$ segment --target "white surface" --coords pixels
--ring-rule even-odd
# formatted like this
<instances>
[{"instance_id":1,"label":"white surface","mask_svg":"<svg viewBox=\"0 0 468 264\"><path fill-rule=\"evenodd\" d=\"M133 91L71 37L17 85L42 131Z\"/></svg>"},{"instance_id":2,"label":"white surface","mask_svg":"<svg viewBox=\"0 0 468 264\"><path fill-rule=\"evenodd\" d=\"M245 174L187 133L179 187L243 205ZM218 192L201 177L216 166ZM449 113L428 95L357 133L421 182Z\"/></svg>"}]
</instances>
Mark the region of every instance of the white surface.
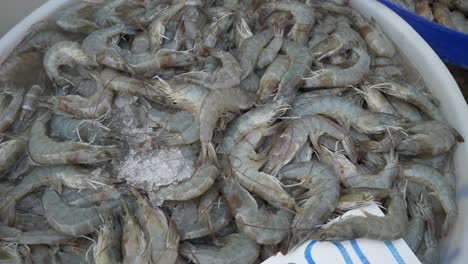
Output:
<instances>
[{"instance_id":1,"label":"white surface","mask_svg":"<svg viewBox=\"0 0 468 264\"><path fill-rule=\"evenodd\" d=\"M397 46L400 53L410 61L418 71L428 87L437 99L441 100L441 107L450 124L460 132L464 138L468 140L468 108L456 83L446 67L435 53L423 39L401 18L383 5L375 1L367 0L350 0L351 5L364 15L375 19L390 38ZM457 176L457 197L459 204L459 218L454 228L445 243L441 253L441 263L450 263L460 264L465 263L468 258L468 227L464 227L464 222L468 220L468 204L466 200L468 196L468 146L464 144L458 144L455 159L455 172ZM19 23L0 40L0 64L7 57L15 46L28 31L32 25L42 20L60 8L77 0L50 0Z\"/></svg>"},{"instance_id":2,"label":"white surface","mask_svg":"<svg viewBox=\"0 0 468 264\"><path fill-rule=\"evenodd\" d=\"M26 16L33 11L48 0L1 0L0 5L0 37L4 35L8 30L14 26L19 22Z\"/></svg>"},{"instance_id":3,"label":"white surface","mask_svg":"<svg viewBox=\"0 0 468 264\"><path fill-rule=\"evenodd\" d=\"M404 241L403 239L389 242L377 241L366 239L357 239L353 241L335 242L326 242L310 241L297 248L294 252L284 256L280 254L265 261L262 264L281 264L285 263L304 264L309 264L313 263L322 264L335 263L333 264L350 263L369 263L390 264L407 263L416 264L420 263L418 259ZM366 211L375 215L383 216L382 211L375 204L366 207L346 212L343 217L354 215L365 216L361 211ZM390 248L394 247L393 254Z\"/></svg>"}]
</instances>

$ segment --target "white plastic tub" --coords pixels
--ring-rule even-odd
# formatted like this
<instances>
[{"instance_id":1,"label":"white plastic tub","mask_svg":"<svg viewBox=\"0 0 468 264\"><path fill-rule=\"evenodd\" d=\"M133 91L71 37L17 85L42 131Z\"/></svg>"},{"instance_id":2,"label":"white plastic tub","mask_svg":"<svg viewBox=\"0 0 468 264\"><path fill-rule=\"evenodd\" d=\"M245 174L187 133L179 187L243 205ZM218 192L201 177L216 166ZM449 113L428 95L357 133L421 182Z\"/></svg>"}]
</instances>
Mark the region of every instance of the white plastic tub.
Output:
<instances>
[{"instance_id":1,"label":"white plastic tub","mask_svg":"<svg viewBox=\"0 0 468 264\"><path fill-rule=\"evenodd\" d=\"M407 23L385 6L376 1L370 0L350 0L350 5L366 17L373 17L386 33L391 40L395 43L400 53L419 73L429 89L441 103L441 108L450 124L460 132L464 138L468 140L468 107L455 81L448 70L436 54L429 46ZM462 264L468 260L468 226L463 225L468 219L468 203L464 203L468 197L468 144L458 144L455 159L455 172L457 176L457 196L459 207L459 216L456 224L448 238L442 243L441 262L445 264L451 263ZM49 17L52 13L77 0L50 0L19 23L0 40L0 64L4 61L29 30L31 26Z\"/></svg>"}]
</instances>

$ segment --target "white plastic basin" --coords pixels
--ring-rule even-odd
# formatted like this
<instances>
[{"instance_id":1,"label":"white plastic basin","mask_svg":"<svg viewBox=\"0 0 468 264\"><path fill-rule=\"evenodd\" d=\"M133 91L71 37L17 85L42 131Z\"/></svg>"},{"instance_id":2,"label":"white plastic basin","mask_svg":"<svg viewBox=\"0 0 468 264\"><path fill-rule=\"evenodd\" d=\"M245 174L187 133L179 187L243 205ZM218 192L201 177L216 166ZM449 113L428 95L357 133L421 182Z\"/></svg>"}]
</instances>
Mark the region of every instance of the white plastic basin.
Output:
<instances>
[{"instance_id":1,"label":"white plastic basin","mask_svg":"<svg viewBox=\"0 0 468 264\"><path fill-rule=\"evenodd\" d=\"M400 53L419 73L429 89L441 103L441 108L449 123L461 133L465 139L468 139L468 107L457 84L448 70L440 59L425 41L401 18L385 6L376 1L370 0L350 0L351 6L367 17L372 17L382 28L388 36L396 45ZM468 219L468 203L465 203L468 196L468 144L458 144L455 156L455 171L457 178L457 197L459 208L459 214L458 219L448 238L443 241L441 252L441 263L465 264L468 259L468 227L464 224ZM45 19L61 8L78 0L50 0L28 16L7 33L0 41L0 64L4 61L29 30L31 26Z\"/></svg>"}]
</instances>

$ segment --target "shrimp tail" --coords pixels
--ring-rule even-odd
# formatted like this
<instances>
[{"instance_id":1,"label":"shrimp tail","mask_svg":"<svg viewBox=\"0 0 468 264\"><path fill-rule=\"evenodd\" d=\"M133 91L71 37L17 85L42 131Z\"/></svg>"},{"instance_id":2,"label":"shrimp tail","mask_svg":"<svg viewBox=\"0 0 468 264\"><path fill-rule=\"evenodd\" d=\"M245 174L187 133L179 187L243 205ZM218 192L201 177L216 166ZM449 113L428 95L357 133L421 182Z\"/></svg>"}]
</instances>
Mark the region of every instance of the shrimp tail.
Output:
<instances>
[{"instance_id":1,"label":"shrimp tail","mask_svg":"<svg viewBox=\"0 0 468 264\"><path fill-rule=\"evenodd\" d=\"M216 166L219 166L216 151L213 144L210 142L202 142L201 147L202 145L202 148L198 162L199 165L203 164L208 161L212 161Z\"/></svg>"},{"instance_id":2,"label":"shrimp tail","mask_svg":"<svg viewBox=\"0 0 468 264\"><path fill-rule=\"evenodd\" d=\"M176 225L174 221L171 220L169 223L168 231L166 237L166 246L167 250L177 250L178 246L179 246L180 236Z\"/></svg>"},{"instance_id":3,"label":"shrimp tail","mask_svg":"<svg viewBox=\"0 0 468 264\"><path fill-rule=\"evenodd\" d=\"M447 235L450 230L452 229L455 224L458 214L456 211L451 211L447 212L443 225L443 234Z\"/></svg>"},{"instance_id":4,"label":"shrimp tail","mask_svg":"<svg viewBox=\"0 0 468 264\"><path fill-rule=\"evenodd\" d=\"M15 200L10 197L6 197L2 202L2 204L0 204L0 222L9 226L13 225L15 221L15 216L16 216L15 212L15 208L16 204Z\"/></svg>"},{"instance_id":5,"label":"shrimp tail","mask_svg":"<svg viewBox=\"0 0 468 264\"><path fill-rule=\"evenodd\" d=\"M464 138L463 137L456 129L452 128L452 132L457 142L461 143L465 142Z\"/></svg>"}]
</instances>

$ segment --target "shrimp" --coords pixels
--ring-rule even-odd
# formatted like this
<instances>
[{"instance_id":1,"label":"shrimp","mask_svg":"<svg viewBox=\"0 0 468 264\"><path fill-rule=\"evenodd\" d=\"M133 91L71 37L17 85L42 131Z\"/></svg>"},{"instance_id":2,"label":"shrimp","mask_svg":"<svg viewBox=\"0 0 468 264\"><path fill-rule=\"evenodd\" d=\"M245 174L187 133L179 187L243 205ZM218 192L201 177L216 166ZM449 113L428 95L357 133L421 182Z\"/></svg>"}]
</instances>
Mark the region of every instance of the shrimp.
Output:
<instances>
[{"instance_id":1,"label":"shrimp","mask_svg":"<svg viewBox=\"0 0 468 264\"><path fill-rule=\"evenodd\" d=\"M290 61L288 57L283 55L278 55L274 60L267 68L260 81L260 84L257 93L258 100L261 102L265 102L269 100L274 94L278 88L281 81L283 77L287 72L289 67Z\"/></svg>"},{"instance_id":2,"label":"shrimp","mask_svg":"<svg viewBox=\"0 0 468 264\"><path fill-rule=\"evenodd\" d=\"M164 9L160 11L160 15L154 20L151 23L148 27L148 32L150 43L151 48L151 52L153 53L160 49L160 45L161 45L164 37L165 31L165 24L176 14L186 6L196 6L202 4L200 0L182 0L184 1L179 1Z\"/></svg>"},{"instance_id":3,"label":"shrimp","mask_svg":"<svg viewBox=\"0 0 468 264\"><path fill-rule=\"evenodd\" d=\"M370 56L362 43L356 45L351 48L352 51L357 54L359 58L357 62L352 66L348 68L342 69L323 69L316 71L312 72L312 76L303 78L304 82L303 87L307 88L326 87L337 87L351 85L355 85L360 83L365 75L369 72L371 60Z\"/></svg>"},{"instance_id":4,"label":"shrimp","mask_svg":"<svg viewBox=\"0 0 468 264\"><path fill-rule=\"evenodd\" d=\"M372 88L372 86L368 85L362 85L361 88L362 89L357 92L363 95L369 109L370 110L374 112L379 112L394 115L398 115L397 111L394 107L381 92L377 90Z\"/></svg>"},{"instance_id":5,"label":"shrimp","mask_svg":"<svg viewBox=\"0 0 468 264\"><path fill-rule=\"evenodd\" d=\"M382 189L360 188L355 188L351 189L341 189L340 196L336 210L337 211L346 211L358 208L372 204L375 204L375 202L383 199L388 197L391 191L390 189Z\"/></svg>"},{"instance_id":6,"label":"shrimp","mask_svg":"<svg viewBox=\"0 0 468 264\"><path fill-rule=\"evenodd\" d=\"M328 36L333 33L336 29L337 23L337 18L331 15L327 15L324 19L320 20L317 21L317 25L313 27L313 28L311 32L311 37L308 43L307 44L308 48L312 50L320 43L330 37Z\"/></svg>"},{"instance_id":7,"label":"shrimp","mask_svg":"<svg viewBox=\"0 0 468 264\"><path fill-rule=\"evenodd\" d=\"M214 50L212 49L208 51L210 55L221 60L222 64L222 67L217 69L212 73L202 72L191 72L180 74L174 78L190 82L197 84L202 85L210 89L222 89L231 88L240 84L242 71L240 66L236 59L228 52L225 52L221 50Z\"/></svg>"},{"instance_id":8,"label":"shrimp","mask_svg":"<svg viewBox=\"0 0 468 264\"><path fill-rule=\"evenodd\" d=\"M242 73L241 80L245 79L249 74L253 71L258 59L258 57L261 53L265 46L267 46L274 37L274 31L273 27L263 31L245 40L239 48L238 55L238 59Z\"/></svg>"},{"instance_id":9,"label":"shrimp","mask_svg":"<svg viewBox=\"0 0 468 264\"><path fill-rule=\"evenodd\" d=\"M100 28L94 21L95 14L97 10L95 6L84 2L80 2L73 5L61 12L56 21L57 26L61 28L66 31L74 33L82 33L89 34Z\"/></svg>"},{"instance_id":10,"label":"shrimp","mask_svg":"<svg viewBox=\"0 0 468 264\"><path fill-rule=\"evenodd\" d=\"M294 88L298 87L301 78L309 71L314 59L310 52L307 48L303 46L298 43L285 40L282 47L282 51L286 53L290 60L290 63L287 72L284 74L278 87L278 92L274 100L278 100L278 98L289 97L292 92L295 92ZM291 89L291 91L287 90Z\"/></svg>"},{"instance_id":11,"label":"shrimp","mask_svg":"<svg viewBox=\"0 0 468 264\"><path fill-rule=\"evenodd\" d=\"M144 254L149 252L145 250L147 246L147 242L145 239L143 230L140 227L137 220L133 214L130 210L126 201L123 198L121 201L121 206L123 211L122 220L122 263L126 264L139 263L149 263L149 254Z\"/></svg>"},{"instance_id":12,"label":"shrimp","mask_svg":"<svg viewBox=\"0 0 468 264\"><path fill-rule=\"evenodd\" d=\"M108 212L114 209L119 205L117 201L102 204L99 206L95 206L86 208L72 207L62 201L62 200L55 190L46 190L43 195L42 199L42 203L47 221L53 228L62 233L74 236L86 235L94 232L99 225L103 223L100 214Z\"/></svg>"},{"instance_id":13,"label":"shrimp","mask_svg":"<svg viewBox=\"0 0 468 264\"><path fill-rule=\"evenodd\" d=\"M58 142L48 137L47 135L46 122L50 119L50 114L45 114L36 119L32 126L30 138L28 145L29 154L32 160L40 164L45 165L74 164L92 164L107 161L118 156L120 154L120 150L115 146L94 146L87 144L75 142Z\"/></svg>"},{"instance_id":14,"label":"shrimp","mask_svg":"<svg viewBox=\"0 0 468 264\"><path fill-rule=\"evenodd\" d=\"M260 128L252 131L233 147L229 157L230 169L235 177L241 185L251 192L257 195L271 204L276 207L295 211L300 213L302 210L296 203L292 197L287 193L279 183L274 176L258 171L263 164L262 158L254 151L261 143L264 136L274 132L274 129Z\"/></svg>"},{"instance_id":15,"label":"shrimp","mask_svg":"<svg viewBox=\"0 0 468 264\"><path fill-rule=\"evenodd\" d=\"M43 86L33 85L28 91L25 95L22 103L21 108L17 122L15 125L15 130L24 130L28 126L32 119L39 105L39 98L44 90Z\"/></svg>"},{"instance_id":16,"label":"shrimp","mask_svg":"<svg viewBox=\"0 0 468 264\"><path fill-rule=\"evenodd\" d=\"M175 225L172 221L168 223L168 220L161 209L152 207L146 199L142 197L140 193L134 189L131 189L136 205L135 214L138 221L145 234L146 241L148 243L144 254L149 254L151 258L151 263L175 263L178 257L179 241L180 237Z\"/></svg>"},{"instance_id":17,"label":"shrimp","mask_svg":"<svg viewBox=\"0 0 468 264\"><path fill-rule=\"evenodd\" d=\"M260 252L260 246L245 235L240 233L236 233L224 237L219 240L219 243L223 246L194 246L187 242L182 243L180 247L180 254L185 257L196 263L216 264L227 263L237 263L254 264L258 257Z\"/></svg>"},{"instance_id":18,"label":"shrimp","mask_svg":"<svg viewBox=\"0 0 468 264\"><path fill-rule=\"evenodd\" d=\"M153 54L144 53L140 54L131 54L125 57L130 68L131 69L126 72L138 74L141 74L145 77L152 77L156 74L164 69L175 67L182 67L189 66L197 62L197 56L187 51L178 51L161 49L157 52Z\"/></svg>"},{"instance_id":19,"label":"shrimp","mask_svg":"<svg viewBox=\"0 0 468 264\"><path fill-rule=\"evenodd\" d=\"M136 54L138 54L149 53L150 47L149 38L147 34L145 33L140 33L133 38L131 45L131 53Z\"/></svg>"},{"instance_id":20,"label":"shrimp","mask_svg":"<svg viewBox=\"0 0 468 264\"><path fill-rule=\"evenodd\" d=\"M13 139L8 141L0 143L0 179L6 176L6 174L17 162L26 152L27 144L24 140L20 139Z\"/></svg>"},{"instance_id":21,"label":"shrimp","mask_svg":"<svg viewBox=\"0 0 468 264\"><path fill-rule=\"evenodd\" d=\"M430 6L429 5L428 0L416 0L415 7L415 12L419 15L424 17L431 21L434 19L434 15L433 14Z\"/></svg>"},{"instance_id":22,"label":"shrimp","mask_svg":"<svg viewBox=\"0 0 468 264\"><path fill-rule=\"evenodd\" d=\"M247 23L245 19L238 14L236 14L235 33L236 43L236 47L241 47L242 43L247 39L253 36L253 34Z\"/></svg>"},{"instance_id":23,"label":"shrimp","mask_svg":"<svg viewBox=\"0 0 468 264\"><path fill-rule=\"evenodd\" d=\"M423 155L428 155L432 156L448 152L456 143L456 141L451 128L441 123L434 121L426 121L404 130L412 135L405 138L398 144L396 148L399 153L412 156Z\"/></svg>"},{"instance_id":24,"label":"shrimp","mask_svg":"<svg viewBox=\"0 0 468 264\"><path fill-rule=\"evenodd\" d=\"M11 91L7 91L8 88L3 91L3 94L0 94L0 132L5 132L15 121L20 111L22 105L24 92L24 88L12 88Z\"/></svg>"},{"instance_id":25,"label":"shrimp","mask_svg":"<svg viewBox=\"0 0 468 264\"><path fill-rule=\"evenodd\" d=\"M18 52L22 53L23 52L33 51L35 50L43 52L47 50L52 46L57 43L68 40L68 37L62 33L56 30L43 30L45 31L40 31L35 34L29 38L25 38L18 48Z\"/></svg>"},{"instance_id":26,"label":"shrimp","mask_svg":"<svg viewBox=\"0 0 468 264\"><path fill-rule=\"evenodd\" d=\"M319 114L327 116L334 119L345 128L349 128L351 126L361 133L380 133L386 131L390 128L396 128L404 126L407 123L405 119L391 115L382 113L376 113L365 110L344 98L335 96L319 96L321 97L298 98L292 105L292 109L291 114L300 116L314 114Z\"/></svg>"},{"instance_id":27,"label":"shrimp","mask_svg":"<svg viewBox=\"0 0 468 264\"><path fill-rule=\"evenodd\" d=\"M234 19L233 13L232 13L227 9L222 9L214 11L213 19L212 23L208 24L204 27L201 35L200 36L201 39L196 39L195 46L200 47L202 46L210 48L214 48L218 42L219 38L225 33L226 33L233 23Z\"/></svg>"},{"instance_id":28,"label":"shrimp","mask_svg":"<svg viewBox=\"0 0 468 264\"><path fill-rule=\"evenodd\" d=\"M309 34L314 24L315 20L315 14L314 9L307 5L297 1L292 0L288 1L279 0L281 1L268 2L259 7L258 11L261 25L263 23L266 17L275 11L286 11L291 13L295 21L294 25L288 34L289 39L300 44L305 45L309 38Z\"/></svg>"},{"instance_id":29,"label":"shrimp","mask_svg":"<svg viewBox=\"0 0 468 264\"><path fill-rule=\"evenodd\" d=\"M133 73L133 69L129 66L124 56L124 52L118 45L114 44L109 44L109 40L115 36L122 34L122 33L130 31L128 27L122 24L118 24L111 27L98 30L90 34L83 40L82 47L83 52L94 62L103 65L107 66L111 68L128 72Z\"/></svg>"},{"instance_id":30,"label":"shrimp","mask_svg":"<svg viewBox=\"0 0 468 264\"><path fill-rule=\"evenodd\" d=\"M120 238L121 232L119 224L118 224L111 214L107 213L104 217L104 223L99 229L97 238L97 242L94 246L94 261L96 264L117 263L122 261L120 250L121 252Z\"/></svg>"},{"instance_id":31,"label":"shrimp","mask_svg":"<svg viewBox=\"0 0 468 264\"><path fill-rule=\"evenodd\" d=\"M211 233L220 231L230 223L230 215L227 204L224 199L218 200L218 197L214 197L217 199L210 201L208 207L203 206L201 202L198 205L198 209L196 203L192 201L189 201L177 204L177 205L172 212L172 218L177 225L182 240L193 239L213 234ZM208 191L209 194L214 192Z\"/></svg>"},{"instance_id":32,"label":"shrimp","mask_svg":"<svg viewBox=\"0 0 468 264\"><path fill-rule=\"evenodd\" d=\"M320 8L322 8L328 11L344 15L351 19L351 20L357 27L359 32L366 42L372 52L379 56L388 57L393 57L397 53L394 45L383 32L382 30L374 20L369 21L364 18L356 11L346 6L341 6L331 2L325 2L320 4Z\"/></svg>"},{"instance_id":33,"label":"shrimp","mask_svg":"<svg viewBox=\"0 0 468 264\"><path fill-rule=\"evenodd\" d=\"M362 40L358 33L351 28L348 21L344 20L337 21L336 29L331 35L322 41L315 45L311 51L315 54L320 55L319 59L332 56L337 55L349 49L358 42L362 42Z\"/></svg>"},{"instance_id":34,"label":"shrimp","mask_svg":"<svg viewBox=\"0 0 468 264\"><path fill-rule=\"evenodd\" d=\"M418 201L412 199L408 201L408 211L411 218L408 223L408 227L407 232L403 237L403 238L406 243L411 249L415 253L423 240L424 230L424 225L425 223L424 218L425 218L424 214L424 210L420 204L418 204ZM413 197L416 198L418 197Z\"/></svg>"},{"instance_id":35,"label":"shrimp","mask_svg":"<svg viewBox=\"0 0 468 264\"><path fill-rule=\"evenodd\" d=\"M249 192L237 183L235 179L230 176L226 181L223 187L223 191L226 197L229 206L235 217L236 222L240 230L249 237L260 244L271 245L277 244L285 238L290 230L290 227L293 215L285 210L280 210L275 213L268 211L265 206L259 207L256 200L254 198Z\"/></svg>"},{"instance_id":36,"label":"shrimp","mask_svg":"<svg viewBox=\"0 0 468 264\"><path fill-rule=\"evenodd\" d=\"M166 103L166 97L162 88L164 85L161 81L157 80L151 81L146 81L130 77L114 70L107 68L100 73L99 78L104 87L118 93L124 93L132 95L140 95L153 101L156 102Z\"/></svg>"},{"instance_id":37,"label":"shrimp","mask_svg":"<svg viewBox=\"0 0 468 264\"><path fill-rule=\"evenodd\" d=\"M327 163L334 168L335 172L339 177L344 186L348 188L372 188L387 189L391 188L397 175L398 167L398 155L392 151L384 156L386 163L385 167L375 175L370 175L352 163L343 155L338 153L334 153L323 147L319 150L322 155L331 155L331 160L327 159Z\"/></svg>"},{"instance_id":38,"label":"shrimp","mask_svg":"<svg viewBox=\"0 0 468 264\"><path fill-rule=\"evenodd\" d=\"M399 177L422 185L434 191L434 194L440 202L446 214L442 231L445 236L452 227L453 227L458 214L458 210L455 197L455 193L451 187L448 179L438 171L428 166L420 164L403 164L399 170Z\"/></svg>"},{"instance_id":39,"label":"shrimp","mask_svg":"<svg viewBox=\"0 0 468 264\"><path fill-rule=\"evenodd\" d=\"M451 18L450 13L448 6L443 3L439 2L435 2L434 4L433 2L433 7L434 21L450 28L455 28L455 26Z\"/></svg>"},{"instance_id":40,"label":"shrimp","mask_svg":"<svg viewBox=\"0 0 468 264\"><path fill-rule=\"evenodd\" d=\"M282 46L283 40L284 40L283 35L283 30L278 27L274 27L274 36L272 40L270 42L261 52L258 56L257 62L256 63L256 67L257 69L261 69L267 66L272 63L275 59Z\"/></svg>"},{"instance_id":41,"label":"shrimp","mask_svg":"<svg viewBox=\"0 0 468 264\"><path fill-rule=\"evenodd\" d=\"M91 96L87 98L79 95L53 96L49 96L44 98L45 105L59 110L72 115L79 118L90 119L95 119L104 116L110 112L113 98L113 92L105 88L99 79L95 76L92 77L95 79L97 85L97 89L95 93Z\"/></svg>"},{"instance_id":42,"label":"shrimp","mask_svg":"<svg viewBox=\"0 0 468 264\"><path fill-rule=\"evenodd\" d=\"M122 10L135 8L138 4L137 1L117 0L112 0L105 2L107 3L96 11L95 18L96 24L100 27L111 26L115 24L125 23L119 16L119 12L116 10L120 9Z\"/></svg>"},{"instance_id":43,"label":"shrimp","mask_svg":"<svg viewBox=\"0 0 468 264\"><path fill-rule=\"evenodd\" d=\"M354 145L348 131L347 131L338 125L323 117L316 115L308 115L300 118L291 120L287 125L287 127L280 136L274 143L270 151L268 159L263 169L264 172L276 175L280 171L282 167L289 163L298 153L309 137L313 145L316 150L319 146L318 140L321 136L326 135L330 136L339 140L343 143L347 152L354 162L356 161L356 152L354 149Z\"/></svg>"},{"instance_id":44,"label":"shrimp","mask_svg":"<svg viewBox=\"0 0 468 264\"><path fill-rule=\"evenodd\" d=\"M251 110L237 118L229 124L224 134L224 137L222 143L218 147L217 151L224 154L229 154L232 148L243 138L251 131L258 128L270 126L277 118L285 113L289 106L285 103L281 101L274 102L263 105Z\"/></svg>"},{"instance_id":45,"label":"shrimp","mask_svg":"<svg viewBox=\"0 0 468 264\"><path fill-rule=\"evenodd\" d=\"M433 224L433 223L428 222L426 226L426 229L424 235L424 244L425 248L424 249L421 253L417 255L419 260L423 263L434 264L439 263L440 260L439 251L437 240L435 236L435 228Z\"/></svg>"},{"instance_id":46,"label":"shrimp","mask_svg":"<svg viewBox=\"0 0 468 264\"><path fill-rule=\"evenodd\" d=\"M47 74L52 81L61 86L65 86L70 84L75 85L71 81L60 75L60 71L59 70L61 66L67 66L71 67L76 66L82 66L86 68L93 66L97 66L98 65L94 62L82 51L78 42L68 41L63 41L53 45L51 48L49 48L44 56L43 63Z\"/></svg>"},{"instance_id":47,"label":"shrimp","mask_svg":"<svg viewBox=\"0 0 468 264\"><path fill-rule=\"evenodd\" d=\"M50 121L49 126L49 135L54 138L58 138L63 140L76 141L93 142L97 144L104 144L117 138L111 134L113 133L107 129L103 124L96 120L80 119L71 118L61 115L53 115Z\"/></svg>"},{"instance_id":48,"label":"shrimp","mask_svg":"<svg viewBox=\"0 0 468 264\"><path fill-rule=\"evenodd\" d=\"M202 165L198 168L190 178L175 185L170 185L162 187L154 191L154 195L163 200L167 200L184 201L192 199L197 197L201 195L207 191L214 183L220 172L218 168L214 164L210 164L210 161Z\"/></svg>"},{"instance_id":49,"label":"shrimp","mask_svg":"<svg viewBox=\"0 0 468 264\"><path fill-rule=\"evenodd\" d=\"M69 235L62 233L52 229L40 230L27 231L23 231L10 227L4 227L0 226L0 229L6 229L1 231L0 232L0 239L6 242L13 243L29 245L36 245L40 244L53 245L70 241L74 238Z\"/></svg>"},{"instance_id":50,"label":"shrimp","mask_svg":"<svg viewBox=\"0 0 468 264\"><path fill-rule=\"evenodd\" d=\"M174 113L170 112L162 111L155 109L151 109L147 112L148 120L151 124L147 124L150 126L158 126L163 129L169 132L182 133L186 129L191 126L194 121L194 119L191 112L182 110L183 111L178 111Z\"/></svg>"},{"instance_id":51,"label":"shrimp","mask_svg":"<svg viewBox=\"0 0 468 264\"><path fill-rule=\"evenodd\" d=\"M423 120L423 118L421 114L417 108L409 103L403 100L390 96L387 97L387 99L391 104L400 116L401 116L412 122L419 122Z\"/></svg>"},{"instance_id":52,"label":"shrimp","mask_svg":"<svg viewBox=\"0 0 468 264\"><path fill-rule=\"evenodd\" d=\"M308 235L310 231L327 220L335 209L337 207L340 190L338 177L331 168L323 164L316 162L303 162L305 163L290 164L284 167L280 172L281 178L299 178L307 181L300 186L307 188L307 192L297 197L302 200L303 215L296 215L292 223L293 235L291 245L293 246Z\"/></svg>"},{"instance_id":53,"label":"shrimp","mask_svg":"<svg viewBox=\"0 0 468 264\"><path fill-rule=\"evenodd\" d=\"M43 65L43 54L37 51L26 51L28 52L15 53L17 52L12 53L2 64L0 68L0 81L6 84L11 84L20 87L29 87L34 84L43 83L47 79L46 76Z\"/></svg>"},{"instance_id":54,"label":"shrimp","mask_svg":"<svg viewBox=\"0 0 468 264\"><path fill-rule=\"evenodd\" d=\"M217 162L216 152L212 143L213 133L218 119L224 112L237 112L240 110L249 108L254 104L255 96L239 87L229 89L211 90L204 100L200 112L200 139L202 146L202 148L199 161L203 162L210 160Z\"/></svg>"},{"instance_id":55,"label":"shrimp","mask_svg":"<svg viewBox=\"0 0 468 264\"><path fill-rule=\"evenodd\" d=\"M200 113L204 100L208 94L208 90L197 85L189 84L181 86L176 86L173 92L169 93L168 96L174 103L174 104L183 109L188 111L192 114L193 120L191 124L182 131L179 132L163 131L157 135L156 142L157 145L181 145L194 143L200 139Z\"/></svg>"},{"instance_id":56,"label":"shrimp","mask_svg":"<svg viewBox=\"0 0 468 264\"><path fill-rule=\"evenodd\" d=\"M402 82L395 81L390 81L386 80L386 81L377 85L374 85L374 87L382 91L382 92L403 100L408 102L414 105L430 116L433 119L440 122L445 122L445 119L442 114L440 110L431 100L427 95L422 92L417 88L409 85Z\"/></svg>"},{"instance_id":57,"label":"shrimp","mask_svg":"<svg viewBox=\"0 0 468 264\"><path fill-rule=\"evenodd\" d=\"M366 217L360 216L351 216L341 219L325 228L311 235L313 239L336 241L350 240L358 238L366 238L378 240L395 240L401 238L405 233L407 228L408 220L405 202L402 195L396 191L393 191L390 195L391 202L390 203L387 210L388 214L382 217L373 215L369 213L365 212Z\"/></svg>"}]
</instances>

